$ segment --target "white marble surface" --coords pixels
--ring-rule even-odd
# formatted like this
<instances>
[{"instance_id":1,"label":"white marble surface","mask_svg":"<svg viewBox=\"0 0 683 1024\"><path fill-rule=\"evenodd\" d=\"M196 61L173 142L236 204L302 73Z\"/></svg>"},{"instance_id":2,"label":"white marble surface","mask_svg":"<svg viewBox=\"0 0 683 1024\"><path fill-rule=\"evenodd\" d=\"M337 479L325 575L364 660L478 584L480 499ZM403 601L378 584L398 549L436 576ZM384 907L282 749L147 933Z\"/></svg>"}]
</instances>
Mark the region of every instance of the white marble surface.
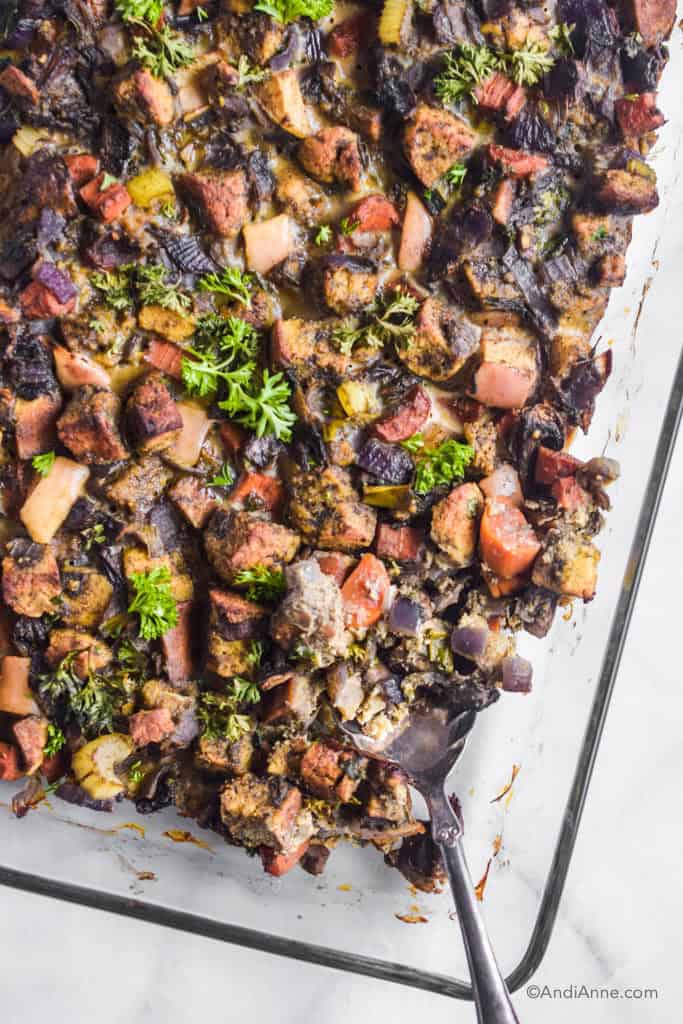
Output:
<instances>
[{"instance_id":1,"label":"white marble surface","mask_svg":"<svg viewBox=\"0 0 683 1024\"><path fill-rule=\"evenodd\" d=\"M659 989L656 1001L531 999L522 991L514 997L522 1024L575 1022L579 1017L584 1024L671 1024L679 1019L683 989L680 961L680 922L683 909L683 874L679 868L683 828L680 813L680 723L683 718L683 695L679 659L680 605L678 598L682 547L680 526L683 503L683 443L679 442L639 598L561 911L547 957L532 982L564 989L571 984L622 989L644 987ZM375 1013L395 1023L412 1020L418 1014L435 1022L475 1021L471 1006L404 988L284 960L4 889L0 889L2 912L0 978L2 1024L33 1024L37 1021L109 1024L182 1024L202 1018L230 1022L257 1015L266 1024L288 1024L308 1019L332 1024L371 1020Z\"/></svg>"}]
</instances>

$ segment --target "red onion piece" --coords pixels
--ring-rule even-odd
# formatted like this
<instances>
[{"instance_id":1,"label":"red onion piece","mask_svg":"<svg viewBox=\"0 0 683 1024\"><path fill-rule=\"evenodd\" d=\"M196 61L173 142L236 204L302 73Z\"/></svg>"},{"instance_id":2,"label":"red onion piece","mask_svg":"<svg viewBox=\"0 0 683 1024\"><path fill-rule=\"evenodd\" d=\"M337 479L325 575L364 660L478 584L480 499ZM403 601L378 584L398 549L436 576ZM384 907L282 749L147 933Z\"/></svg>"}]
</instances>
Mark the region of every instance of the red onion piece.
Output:
<instances>
[{"instance_id":1,"label":"red onion piece","mask_svg":"<svg viewBox=\"0 0 683 1024\"><path fill-rule=\"evenodd\" d=\"M529 661L519 656L508 656L502 660L502 689L508 692L514 692L527 693L531 691L532 687L532 666Z\"/></svg>"},{"instance_id":2,"label":"red onion piece","mask_svg":"<svg viewBox=\"0 0 683 1024\"><path fill-rule=\"evenodd\" d=\"M401 635L412 636L416 635L422 616L422 609L420 605L406 597L398 597L392 605L389 617L389 627L391 631Z\"/></svg>"},{"instance_id":3,"label":"red onion piece","mask_svg":"<svg viewBox=\"0 0 683 1024\"><path fill-rule=\"evenodd\" d=\"M77 290L68 274L58 269L56 265L48 262L41 262L34 272L32 276L50 290L60 303L66 303L78 294Z\"/></svg>"},{"instance_id":4,"label":"red onion piece","mask_svg":"<svg viewBox=\"0 0 683 1024\"><path fill-rule=\"evenodd\" d=\"M451 634L451 647L454 652L464 657L475 660L483 655L488 640L489 630L484 627L455 627Z\"/></svg>"}]
</instances>

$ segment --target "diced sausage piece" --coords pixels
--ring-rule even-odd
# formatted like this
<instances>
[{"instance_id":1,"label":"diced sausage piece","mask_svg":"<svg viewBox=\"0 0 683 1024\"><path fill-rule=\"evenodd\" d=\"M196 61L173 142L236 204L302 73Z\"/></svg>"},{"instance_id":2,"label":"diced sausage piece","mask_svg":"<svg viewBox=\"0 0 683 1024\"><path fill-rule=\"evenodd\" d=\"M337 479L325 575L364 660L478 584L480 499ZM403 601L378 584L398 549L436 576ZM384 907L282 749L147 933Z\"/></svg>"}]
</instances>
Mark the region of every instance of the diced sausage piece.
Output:
<instances>
[{"instance_id":1,"label":"diced sausage piece","mask_svg":"<svg viewBox=\"0 0 683 1024\"><path fill-rule=\"evenodd\" d=\"M263 715L263 721L269 724L282 723L288 721L297 722L307 727L314 717L317 709L317 697L318 691L313 687L309 678L303 675L293 673L288 680L274 688L268 696Z\"/></svg>"},{"instance_id":2,"label":"diced sausage piece","mask_svg":"<svg viewBox=\"0 0 683 1024\"><path fill-rule=\"evenodd\" d=\"M83 385L90 384L102 388L110 388L110 378L105 368L84 354L71 352L62 346L54 345L53 353L58 381L65 390L72 390Z\"/></svg>"},{"instance_id":3,"label":"diced sausage piece","mask_svg":"<svg viewBox=\"0 0 683 1024\"><path fill-rule=\"evenodd\" d=\"M494 501L488 503L481 519L479 539L481 558L495 574L505 579L520 575L529 569L541 548L540 544L532 528L520 510L509 504Z\"/></svg>"},{"instance_id":4,"label":"diced sausage piece","mask_svg":"<svg viewBox=\"0 0 683 1024\"><path fill-rule=\"evenodd\" d=\"M76 302L76 296L72 297L62 303L46 285L39 281L32 281L20 294L19 299L24 316L30 319L36 319L40 320L63 316L73 310Z\"/></svg>"},{"instance_id":5,"label":"diced sausage piece","mask_svg":"<svg viewBox=\"0 0 683 1024\"><path fill-rule=\"evenodd\" d=\"M577 512L584 509L587 509L590 504L590 496L587 491L578 484L575 477L564 477L557 480L552 484L551 491L551 495L556 501L559 507L570 513Z\"/></svg>"},{"instance_id":6,"label":"diced sausage piece","mask_svg":"<svg viewBox=\"0 0 683 1024\"><path fill-rule=\"evenodd\" d=\"M244 474L230 494L230 505L248 500L251 507L258 506L276 514L280 511L284 502L285 494L283 484L275 477L253 472Z\"/></svg>"},{"instance_id":7,"label":"diced sausage piece","mask_svg":"<svg viewBox=\"0 0 683 1024\"><path fill-rule=\"evenodd\" d=\"M643 45L649 49L669 36L673 27L676 15L676 0L625 0L619 6L624 12L629 28L635 29L642 37Z\"/></svg>"},{"instance_id":8,"label":"diced sausage piece","mask_svg":"<svg viewBox=\"0 0 683 1024\"><path fill-rule=\"evenodd\" d=\"M2 561L2 592L5 603L18 615L38 617L45 613L53 612L55 607L54 602L61 594L61 582L59 570L55 557L49 548L24 540L17 540L11 546L9 552Z\"/></svg>"},{"instance_id":9,"label":"diced sausage piece","mask_svg":"<svg viewBox=\"0 0 683 1024\"><path fill-rule=\"evenodd\" d=\"M282 525L270 522L244 511L234 512L218 509L211 518L204 536L204 542L209 560L220 577L231 583L240 571L252 569L256 566L281 568L283 564L290 562L295 556L300 544L300 538L295 532Z\"/></svg>"},{"instance_id":10,"label":"diced sausage piece","mask_svg":"<svg viewBox=\"0 0 683 1024\"><path fill-rule=\"evenodd\" d=\"M85 153L65 155L64 159L69 171L71 179L76 187L81 187L98 174L99 166L99 161L97 157L93 155Z\"/></svg>"},{"instance_id":11,"label":"diced sausage piece","mask_svg":"<svg viewBox=\"0 0 683 1024\"><path fill-rule=\"evenodd\" d=\"M220 805L221 819L229 834L238 841L249 847L266 845L280 852L291 852L310 836L313 830L310 815L302 811L302 798L300 790L280 778L261 779L250 774L226 783L221 792Z\"/></svg>"},{"instance_id":12,"label":"diced sausage piece","mask_svg":"<svg viewBox=\"0 0 683 1024\"><path fill-rule=\"evenodd\" d=\"M378 274L369 271L357 270L346 267L328 267L324 272L323 280L324 300L329 309L340 315L362 312L373 303L377 292L379 281Z\"/></svg>"},{"instance_id":13,"label":"diced sausage piece","mask_svg":"<svg viewBox=\"0 0 683 1024\"><path fill-rule=\"evenodd\" d=\"M359 190L361 178L361 158L356 134L348 129L340 126L323 129L303 141L298 148L298 157L305 170L319 181L326 183L336 183L347 186L354 191Z\"/></svg>"},{"instance_id":14,"label":"diced sausage piece","mask_svg":"<svg viewBox=\"0 0 683 1024\"><path fill-rule=\"evenodd\" d=\"M443 110L420 104L407 123L404 136L404 146L409 163L420 181L428 188L433 186L452 165L470 152L476 144L476 135L463 120Z\"/></svg>"},{"instance_id":15,"label":"diced sausage piece","mask_svg":"<svg viewBox=\"0 0 683 1024\"><path fill-rule=\"evenodd\" d=\"M192 476L180 477L169 490L168 495L190 524L196 529L203 529L211 515L220 504L214 493L208 488L204 486L199 478Z\"/></svg>"},{"instance_id":16,"label":"diced sausage piece","mask_svg":"<svg viewBox=\"0 0 683 1024\"><path fill-rule=\"evenodd\" d=\"M594 597L597 581L597 569L600 558L600 552L593 544L569 530L551 530L546 536L541 553L536 560L532 574L532 583L562 595L580 597L586 602Z\"/></svg>"},{"instance_id":17,"label":"diced sausage piece","mask_svg":"<svg viewBox=\"0 0 683 1024\"><path fill-rule=\"evenodd\" d=\"M57 423L59 439L74 455L76 459L87 464L106 464L128 458L128 452L119 433L118 420L120 409L120 400L114 392L87 385L77 389Z\"/></svg>"},{"instance_id":18,"label":"diced sausage piece","mask_svg":"<svg viewBox=\"0 0 683 1024\"><path fill-rule=\"evenodd\" d=\"M312 555L317 561L322 572L326 575L331 576L340 587L349 571L355 561L353 557L347 554L340 552L316 551Z\"/></svg>"},{"instance_id":19,"label":"diced sausage piece","mask_svg":"<svg viewBox=\"0 0 683 1024\"><path fill-rule=\"evenodd\" d=\"M420 385L416 385L407 394L395 410L375 424L374 432L380 439L389 443L394 443L408 439L421 429L431 413L431 400L426 390Z\"/></svg>"},{"instance_id":20,"label":"diced sausage piece","mask_svg":"<svg viewBox=\"0 0 683 1024\"><path fill-rule=\"evenodd\" d=\"M39 104L39 91L35 82L14 65L8 64L0 73L0 86L8 93L18 99L27 100L33 107Z\"/></svg>"},{"instance_id":21,"label":"diced sausage piece","mask_svg":"<svg viewBox=\"0 0 683 1024\"><path fill-rule=\"evenodd\" d=\"M286 260L293 250L295 243L293 227L288 214L281 214L267 220L246 224L243 229L243 234L245 249L245 260L248 269L261 274L266 274L276 266Z\"/></svg>"},{"instance_id":22,"label":"diced sausage piece","mask_svg":"<svg viewBox=\"0 0 683 1024\"><path fill-rule=\"evenodd\" d=\"M522 328L509 327L505 328L486 328L481 334L481 349L482 363L475 375L473 398L485 405L500 408L518 408L524 405L536 386L539 376L537 347L534 335Z\"/></svg>"},{"instance_id":23,"label":"diced sausage piece","mask_svg":"<svg viewBox=\"0 0 683 1024\"><path fill-rule=\"evenodd\" d=\"M15 781L21 778L24 774L19 762L19 751L17 747L11 744L4 742L0 742L0 781Z\"/></svg>"},{"instance_id":24,"label":"diced sausage piece","mask_svg":"<svg viewBox=\"0 0 683 1024\"><path fill-rule=\"evenodd\" d=\"M152 743L159 743L175 732L175 725L171 715L167 708L157 708L153 710L142 710L132 715L129 720L129 728L130 734L136 746L142 747Z\"/></svg>"},{"instance_id":25,"label":"diced sausage piece","mask_svg":"<svg viewBox=\"0 0 683 1024\"><path fill-rule=\"evenodd\" d=\"M507 225L511 213L516 194L516 187L514 178L503 178L497 185L494 190L492 198L491 213L492 217L499 225Z\"/></svg>"},{"instance_id":26,"label":"diced sausage piece","mask_svg":"<svg viewBox=\"0 0 683 1024\"><path fill-rule=\"evenodd\" d=\"M43 760L43 750L48 738L48 720L41 715L30 715L13 724L13 732L22 756L26 773L31 774L35 773L41 765Z\"/></svg>"},{"instance_id":27,"label":"diced sausage piece","mask_svg":"<svg viewBox=\"0 0 683 1024\"><path fill-rule=\"evenodd\" d=\"M596 198L603 209L613 212L624 214L632 213L636 214L649 212L657 207L659 199L655 180L624 170L607 170L596 193Z\"/></svg>"},{"instance_id":28,"label":"diced sausage piece","mask_svg":"<svg viewBox=\"0 0 683 1024\"><path fill-rule=\"evenodd\" d=\"M256 94L261 105L269 117L285 131L297 138L306 138L311 132L309 117L300 88L298 74L291 68L271 74L258 88Z\"/></svg>"},{"instance_id":29,"label":"diced sausage piece","mask_svg":"<svg viewBox=\"0 0 683 1024\"><path fill-rule=\"evenodd\" d=\"M112 661L112 653L108 646L92 634L74 629L61 627L50 631L49 637L49 644L45 651L45 659L50 667L56 668L65 657L74 652L79 652L71 663L71 668L80 678L85 680L90 672L96 672L106 667Z\"/></svg>"},{"instance_id":30,"label":"diced sausage piece","mask_svg":"<svg viewBox=\"0 0 683 1024\"><path fill-rule=\"evenodd\" d=\"M459 310L446 304L437 298L430 296L422 305L416 321L417 332L403 345L400 338L396 348L399 359L415 374L435 382L444 382L453 377L464 365L477 348L481 331L479 327L474 324Z\"/></svg>"},{"instance_id":31,"label":"diced sausage piece","mask_svg":"<svg viewBox=\"0 0 683 1024\"><path fill-rule=\"evenodd\" d=\"M595 279L597 284L602 287L620 287L624 282L626 274L626 264L624 256L618 253L609 253L601 257L597 262L595 266Z\"/></svg>"},{"instance_id":32,"label":"diced sausage piece","mask_svg":"<svg viewBox=\"0 0 683 1024\"><path fill-rule=\"evenodd\" d=\"M248 187L245 173L242 169L212 175L195 173L187 173L179 176L178 185L186 200L209 230L221 237L233 237L237 235L248 217Z\"/></svg>"},{"instance_id":33,"label":"diced sausage piece","mask_svg":"<svg viewBox=\"0 0 683 1024\"><path fill-rule=\"evenodd\" d=\"M109 223L117 218L128 208L132 200L125 186L118 182L103 187L105 182L104 174L100 174L79 189L79 195L95 215L104 223Z\"/></svg>"},{"instance_id":34,"label":"diced sausage piece","mask_svg":"<svg viewBox=\"0 0 683 1024\"><path fill-rule=\"evenodd\" d=\"M558 479L575 475L583 463L566 451L555 451L542 445L537 450L534 474L535 482L544 485L551 485Z\"/></svg>"},{"instance_id":35,"label":"diced sausage piece","mask_svg":"<svg viewBox=\"0 0 683 1024\"><path fill-rule=\"evenodd\" d=\"M193 677L192 638L192 602L188 601L178 604L178 621L176 625L161 636L161 644L167 676L172 683L183 682Z\"/></svg>"},{"instance_id":36,"label":"diced sausage piece","mask_svg":"<svg viewBox=\"0 0 683 1024\"><path fill-rule=\"evenodd\" d=\"M448 495L434 506L432 516L431 535L433 542L459 566L465 566L471 563L476 550L479 526L484 506L484 501L480 488L474 483L464 483L454 488Z\"/></svg>"},{"instance_id":37,"label":"diced sausage piece","mask_svg":"<svg viewBox=\"0 0 683 1024\"><path fill-rule=\"evenodd\" d=\"M383 563L372 554L366 552L361 557L358 564L348 577L341 588L342 596L346 610L347 623L351 629L364 629L376 623L382 616L391 582Z\"/></svg>"},{"instance_id":38,"label":"diced sausage piece","mask_svg":"<svg viewBox=\"0 0 683 1024\"><path fill-rule=\"evenodd\" d=\"M514 119L526 103L526 91L501 72L496 72L475 88L475 98L480 107L489 111L502 113L506 121Z\"/></svg>"},{"instance_id":39,"label":"diced sausage piece","mask_svg":"<svg viewBox=\"0 0 683 1024\"><path fill-rule=\"evenodd\" d=\"M67 218L74 217L79 211L74 197L72 184L67 167L62 157L48 148L38 150L25 161L21 175L17 176L16 185L18 190L17 207L13 212L19 224L33 224L39 217L41 211L45 206Z\"/></svg>"},{"instance_id":40,"label":"diced sausage piece","mask_svg":"<svg viewBox=\"0 0 683 1024\"><path fill-rule=\"evenodd\" d=\"M179 435L182 427L183 421L175 401L160 374L152 374L136 387L126 403L126 418L129 434L138 449L144 452L165 449L172 445Z\"/></svg>"},{"instance_id":41,"label":"diced sausage piece","mask_svg":"<svg viewBox=\"0 0 683 1024\"><path fill-rule=\"evenodd\" d=\"M549 165L549 159L538 154L505 147L499 145L491 144L487 147L489 159L500 166L505 173L517 178L528 178L547 169Z\"/></svg>"},{"instance_id":42,"label":"diced sausage piece","mask_svg":"<svg viewBox=\"0 0 683 1024\"><path fill-rule=\"evenodd\" d=\"M664 124L664 115L657 108L655 93L648 92L632 96L623 97L615 101L615 111L618 123L622 133L626 137L639 137L655 130Z\"/></svg>"},{"instance_id":43,"label":"diced sausage piece","mask_svg":"<svg viewBox=\"0 0 683 1024\"><path fill-rule=\"evenodd\" d=\"M279 853L267 846L260 846L259 850L264 872L276 877L281 877L290 871L303 857L309 847L310 841L307 839L289 853Z\"/></svg>"},{"instance_id":44,"label":"diced sausage piece","mask_svg":"<svg viewBox=\"0 0 683 1024\"><path fill-rule=\"evenodd\" d=\"M345 19L332 29L327 38L327 50L331 56L343 58L348 57L370 41L375 35L374 17L368 12L363 12Z\"/></svg>"},{"instance_id":45,"label":"diced sausage piece","mask_svg":"<svg viewBox=\"0 0 683 1024\"><path fill-rule=\"evenodd\" d=\"M148 457L139 462L132 462L118 475L113 483L107 487L107 496L117 506L125 509L134 516L144 516L160 498L174 474L172 470L157 458Z\"/></svg>"},{"instance_id":46,"label":"diced sausage piece","mask_svg":"<svg viewBox=\"0 0 683 1024\"><path fill-rule=\"evenodd\" d=\"M248 600L239 594L214 588L209 591L210 613L209 628L229 640L256 638L263 633L269 612L264 606Z\"/></svg>"},{"instance_id":47,"label":"diced sausage piece","mask_svg":"<svg viewBox=\"0 0 683 1024\"><path fill-rule=\"evenodd\" d=\"M55 442L57 421L62 403L61 395L55 393L46 393L29 400L18 398L14 406L15 443L19 459L28 459L38 454L53 450Z\"/></svg>"},{"instance_id":48,"label":"diced sausage piece","mask_svg":"<svg viewBox=\"0 0 683 1024\"><path fill-rule=\"evenodd\" d=\"M424 532L418 528L407 526L394 527L389 524L384 523L378 525L375 541L375 550L378 557L403 562L413 562L417 560L424 544Z\"/></svg>"},{"instance_id":49,"label":"diced sausage piece","mask_svg":"<svg viewBox=\"0 0 683 1024\"><path fill-rule=\"evenodd\" d=\"M182 368L183 350L176 345L153 337L149 343L148 349L144 356L146 362L166 375L178 380L182 379Z\"/></svg>"},{"instance_id":50,"label":"diced sausage piece","mask_svg":"<svg viewBox=\"0 0 683 1024\"><path fill-rule=\"evenodd\" d=\"M365 197L353 205L348 214L348 223L357 225L354 230L361 232L384 232L389 230L400 223L400 218L395 206L385 196L374 194Z\"/></svg>"},{"instance_id":51,"label":"diced sausage piece","mask_svg":"<svg viewBox=\"0 0 683 1024\"><path fill-rule=\"evenodd\" d=\"M175 115L174 98L165 79L155 77L146 69L137 69L128 73L115 84L113 94L114 102L120 112L144 123L150 121L160 127L164 127L172 123Z\"/></svg>"},{"instance_id":52,"label":"diced sausage piece","mask_svg":"<svg viewBox=\"0 0 683 1024\"><path fill-rule=\"evenodd\" d=\"M339 748L318 740L313 743L304 754L300 764L301 777L307 788L320 797L331 800L338 798L344 802L348 802L360 783L367 767L367 761L353 752Z\"/></svg>"},{"instance_id":53,"label":"diced sausage piece","mask_svg":"<svg viewBox=\"0 0 683 1024\"><path fill-rule=\"evenodd\" d=\"M432 220L424 206L415 193L411 191L407 197L403 220L400 244L397 262L399 269L403 271L413 273L419 270L422 265L427 248L431 240L433 227Z\"/></svg>"}]
</instances>

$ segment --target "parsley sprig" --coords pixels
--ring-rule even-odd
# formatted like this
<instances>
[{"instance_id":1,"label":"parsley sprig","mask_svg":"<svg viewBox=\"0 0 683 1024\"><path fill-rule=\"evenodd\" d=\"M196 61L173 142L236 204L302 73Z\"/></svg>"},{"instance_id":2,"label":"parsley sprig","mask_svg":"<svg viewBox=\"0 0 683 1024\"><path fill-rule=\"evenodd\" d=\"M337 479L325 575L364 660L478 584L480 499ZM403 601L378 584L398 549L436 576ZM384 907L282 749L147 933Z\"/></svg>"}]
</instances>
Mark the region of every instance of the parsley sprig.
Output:
<instances>
[{"instance_id":1,"label":"parsley sprig","mask_svg":"<svg viewBox=\"0 0 683 1024\"><path fill-rule=\"evenodd\" d=\"M236 574L233 581L236 586L245 586L247 599L257 602L264 601L269 602L277 600L284 594L286 587L284 574L281 570L261 565L257 565L250 569L241 571Z\"/></svg>"},{"instance_id":2,"label":"parsley sprig","mask_svg":"<svg viewBox=\"0 0 683 1024\"><path fill-rule=\"evenodd\" d=\"M31 461L32 467L42 476L47 476L52 468L56 459L56 455L54 451L50 451L45 453L34 456Z\"/></svg>"},{"instance_id":3,"label":"parsley sprig","mask_svg":"<svg viewBox=\"0 0 683 1024\"><path fill-rule=\"evenodd\" d=\"M130 574L130 582L135 594L128 607L128 611L139 615L139 634L142 638L150 640L160 638L178 623L178 611L176 602L171 591L171 573L167 566L158 566L148 571Z\"/></svg>"},{"instance_id":4,"label":"parsley sprig","mask_svg":"<svg viewBox=\"0 0 683 1024\"><path fill-rule=\"evenodd\" d=\"M250 293L253 286L253 275L239 270L238 268L231 267L222 269L220 274L214 272L205 275L198 281L199 290L224 295L230 299L241 303L251 309L251 298Z\"/></svg>"},{"instance_id":5,"label":"parsley sprig","mask_svg":"<svg viewBox=\"0 0 683 1024\"><path fill-rule=\"evenodd\" d=\"M193 63L197 55L195 50L181 35L165 24L157 28L152 28L144 22L137 23L146 28L148 36L139 36L135 39L131 50L132 56L151 72L154 77L161 79L170 77L177 71Z\"/></svg>"},{"instance_id":6,"label":"parsley sprig","mask_svg":"<svg viewBox=\"0 0 683 1024\"><path fill-rule=\"evenodd\" d=\"M254 5L254 10L268 14L275 20L281 23L288 23L303 17L307 17L314 21L328 16L334 11L334 0L260 0L260 2Z\"/></svg>"},{"instance_id":7,"label":"parsley sprig","mask_svg":"<svg viewBox=\"0 0 683 1024\"><path fill-rule=\"evenodd\" d=\"M282 372L270 373L268 369L263 368L260 387L255 387L253 375L248 382L228 381L228 398L218 403L220 408L228 412L229 416L244 426L254 431L257 437L272 435L281 440L287 441L291 439L292 428L297 418L288 403L291 395L291 389Z\"/></svg>"},{"instance_id":8,"label":"parsley sprig","mask_svg":"<svg viewBox=\"0 0 683 1024\"><path fill-rule=\"evenodd\" d=\"M74 721L87 736L95 736L112 730L122 705L128 698L135 688L136 682L124 669L108 673L90 672L85 682L77 674L74 667L75 660L83 651L78 649L68 653L53 672L39 676L39 690L41 695L55 701L64 701L66 718ZM52 738L52 746L59 744L59 732L50 733L48 728L48 746Z\"/></svg>"},{"instance_id":9,"label":"parsley sprig","mask_svg":"<svg viewBox=\"0 0 683 1024\"><path fill-rule=\"evenodd\" d=\"M377 301L368 313L369 319L362 325L346 320L332 331L332 340L343 354L349 355L357 345L374 349L379 349L392 340L396 343L406 343L415 333L414 319L420 304L415 297L404 293L395 293L392 298L387 296Z\"/></svg>"},{"instance_id":10,"label":"parsley sprig","mask_svg":"<svg viewBox=\"0 0 683 1024\"><path fill-rule=\"evenodd\" d=\"M438 486L445 485L463 479L466 468L472 461L474 457L474 449L469 445L450 439L433 449L422 449L416 465L414 489L417 494L427 494Z\"/></svg>"},{"instance_id":11,"label":"parsley sprig","mask_svg":"<svg viewBox=\"0 0 683 1024\"><path fill-rule=\"evenodd\" d=\"M249 680L235 676L230 687L225 693L205 692L200 695L197 715L202 727L203 734L211 739L224 739L234 743L243 735L251 731L254 723L250 715L239 712L240 705L259 703L261 696L258 687Z\"/></svg>"},{"instance_id":12,"label":"parsley sprig","mask_svg":"<svg viewBox=\"0 0 683 1024\"><path fill-rule=\"evenodd\" d=\"M145 22L152 25L156 25L163 14L164 6L164 0L115 0L115 4L116 10L124 21L130 22L139 21Z\"/></svg>"},{"instance_id":13,"label":"parsley sprig","mask_svg":"<svg viewBox=\"0 0 683 1024\"><path fill-rule=\"evenodd\" d=\"M476 46L464 43L459 45L458 49L444 54L444 68L434 80L434 89L437 97L445 103L454 103L466 97L474 99L476 87L500 69L500 57L485 45Z\"/></svg>"},{"instance_id":14,"label":"parsley sprig","mask_svg":"<svg viewBox=\"0 0 683 1024\"><path fill-rule=\"evenodd\" d=\"M66 738L61 728L53 723L49 723L47 729L47 739L43 749L43 753L46 758L52 757L58 753L66 743Z\"/></svg>"},{"instance_id":15,"label":"parsley sprig","mask_svg":"<svg viewBox=\"0 0 683 1024\"><path fill-rule=\"evenodd\" d=\"M184 312L190 305L190 298L179 290L176 283L169 281L167 268L160 264L130 264L121 265L116 271L98 272L91 275L90 282L102 294L102 298L106 305L117 311L127 311L133 309L136 301L142 305L158 305L166 309L177 312Z\"/></svg>"},{"instance_id":16,"label":"parsley sprig","mask_svg":"<svg viewBox=\"0 0 683 1024\"><path fill-rule=\"evenodd\" d=\"M551 69L554 63L554 59L547 49L538 41L526 41L523 47L504 55L503 62L511 78L519 85L534 85L539 82L545 73Z\"/></svg>"}]
</instances>

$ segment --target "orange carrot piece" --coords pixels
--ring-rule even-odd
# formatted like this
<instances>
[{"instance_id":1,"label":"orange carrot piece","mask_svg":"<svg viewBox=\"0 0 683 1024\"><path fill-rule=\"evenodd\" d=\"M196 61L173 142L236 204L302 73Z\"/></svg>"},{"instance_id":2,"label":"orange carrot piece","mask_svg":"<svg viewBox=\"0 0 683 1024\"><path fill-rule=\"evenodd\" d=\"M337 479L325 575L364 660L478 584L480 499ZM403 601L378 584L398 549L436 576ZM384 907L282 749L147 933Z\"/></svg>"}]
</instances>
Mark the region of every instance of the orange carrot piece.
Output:
<instances>
[{"instance_id":1,"label":"orange carrot piece","mask_svg":"<svg viewBox=\"0 0 683 1024\"><path fill-rule=\"evenodd\" d=\"M356 567L346 580L341 589L342 596L346 609L348 625L354 629L366 628L377 622L381 617L385 601L390 585L390 578L382 562L372 554L366 552L361 557Z\"/></svg>"},{"instance_id":2,"label":"orange carrot piece","mask_svg":"<svg viewBox=\"0 0 683 1024\"><path fill-rule=\"evenodd\" d=\"M480 548L482 559L495 574L505 579L510 579L523 573L529 569L540 549L541 545L532 528L520 510L510 505L495 501L488 503L481 520L480 529Z\"/></svg>"}]
</instances>

